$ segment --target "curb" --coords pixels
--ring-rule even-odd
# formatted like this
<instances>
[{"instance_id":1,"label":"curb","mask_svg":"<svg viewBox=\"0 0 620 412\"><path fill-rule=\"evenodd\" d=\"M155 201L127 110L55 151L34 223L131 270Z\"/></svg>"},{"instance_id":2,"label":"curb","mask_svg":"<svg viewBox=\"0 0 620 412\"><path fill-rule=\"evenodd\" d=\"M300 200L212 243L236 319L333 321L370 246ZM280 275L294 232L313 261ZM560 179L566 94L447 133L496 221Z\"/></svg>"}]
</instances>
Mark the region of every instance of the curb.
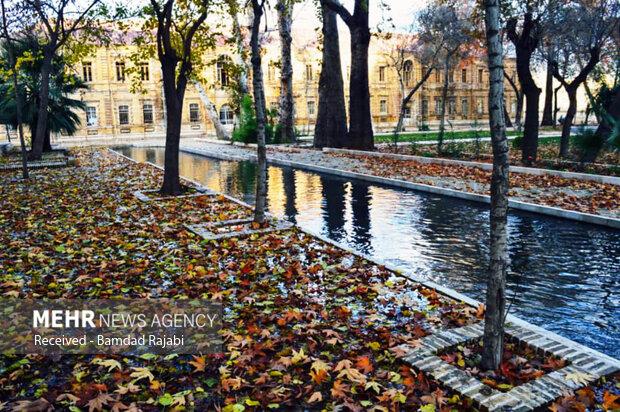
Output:
<instances>
[{"instance_id":1,"label":"curb","mask_svg":"<svg viewBox=\"0 0 620 412\"><path fill-rule=\"evenodd\" d=\"M433 164L463 166L479 168L484 170L491 171L493 166L489 163L427 157L411 155L406 155L391 153L373 152L347 149L331 148L323 148L323 153L336 153L358 155L373 157L387 158L406 161L413 161L426 164ZM620 177L573 172L569 172L547 169L533 168L510 165L510 172L535 175L548 175L571 179L596 182L605 184L620 185Z\"/></svg>"},{"instance_id":2,"label":"curb","mask_svg":"<svg viewBox=\"0 0 620 412\"><path fill-rule=\"evenodd\" d=\"M466 192L445 188L401 180L385 178L366 174L335 169L330 169L325 167L279 159L268 158L268 163L277 165L293 167L317 172L362 180L389 186L410 189L489 204L491 196ZM509 205L512 209L535 213L613 228L620 229L620 219L573 211L550 206L546 206L514 200L509 200ZM250 154L245 157L208 152L194 148L181 147L181 151L188 153L224 160L235 161L251 160L256 162L256 155Z\"/></svg>"}]
</instances>

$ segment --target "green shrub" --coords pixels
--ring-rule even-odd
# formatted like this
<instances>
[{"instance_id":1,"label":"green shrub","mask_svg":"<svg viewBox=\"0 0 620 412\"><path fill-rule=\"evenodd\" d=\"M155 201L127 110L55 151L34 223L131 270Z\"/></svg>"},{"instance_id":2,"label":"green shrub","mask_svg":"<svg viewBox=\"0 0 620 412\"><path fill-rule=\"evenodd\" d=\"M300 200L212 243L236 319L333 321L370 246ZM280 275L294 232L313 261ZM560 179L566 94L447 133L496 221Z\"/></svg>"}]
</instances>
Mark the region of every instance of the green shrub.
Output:
<instances>
[{"instance_id":1,"label":"green shrub","mask_svg":"<svg viewBox=\"0 0 620 412\"><path fill-rule=\"evenodd\" d=\"M581 128L574 138L574 141L577 147L583 151L600 150L605 143L605 139L595 133L595 131L590 129Z\"/></svg>"},{"instance_id":2,"label":"green shrub","mask_svg":"<svg viewBox=\"0 0 620 412\"><path fill-rule=\"evenodd\" d=\"M512 141L512 147L515 149L521 149L522 147L523 136L521 135L517 135Z\"/></svg>"},{"instance_id":3,"label":"green shrub","mask_svg":"<svg viewBox=\"0 0 620 412\"><path fill-rule=\"evenodd\" d=\"M234 142L251 143L256 143L257 139L257 123L252 98L248 95L244 95L241 100L239 122L238 128L233 131L232 138Z\"/></svg>"},{"instance_id":4,"label":"green shrub","mask_svg":"<svg viewBox=\"0 0 620 412\"><path fill-rule=\"evenodd\" d=\"M425 123L422 123L418 128L419 131L430 131L430 130L429 126Z\"/></svg>"}]
</instances>

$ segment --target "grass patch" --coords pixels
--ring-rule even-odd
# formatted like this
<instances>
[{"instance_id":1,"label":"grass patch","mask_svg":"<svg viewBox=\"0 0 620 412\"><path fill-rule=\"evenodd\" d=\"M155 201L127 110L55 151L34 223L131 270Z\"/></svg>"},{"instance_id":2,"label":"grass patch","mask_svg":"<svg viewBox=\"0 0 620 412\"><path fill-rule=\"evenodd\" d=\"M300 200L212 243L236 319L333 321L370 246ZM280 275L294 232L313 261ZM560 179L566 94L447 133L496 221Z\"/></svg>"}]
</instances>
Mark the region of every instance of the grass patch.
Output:
<instances>
[{"instance_id":1,"label":"grass patch","mask_svg":"<svg viewBox=\"0 0 620 412\"><path fill-rule=\"evenodd\" d=\"M406 133L398 135L398 142L413 142L433 140L437 140L439 133L438 131L434 132L417 133ZM447 131L444 136L444 140L448 141L452 139L471 139L476 138L476 131L470 130L466 130L462 131ZM375 138L375 143L391 143L395 140L393 135L377 135ZM479 130L477 133L479 138L490 137L490 130ZM517 136L521 132L513 131L507 131L507 136Z\"/></svg>"}]
</instances>

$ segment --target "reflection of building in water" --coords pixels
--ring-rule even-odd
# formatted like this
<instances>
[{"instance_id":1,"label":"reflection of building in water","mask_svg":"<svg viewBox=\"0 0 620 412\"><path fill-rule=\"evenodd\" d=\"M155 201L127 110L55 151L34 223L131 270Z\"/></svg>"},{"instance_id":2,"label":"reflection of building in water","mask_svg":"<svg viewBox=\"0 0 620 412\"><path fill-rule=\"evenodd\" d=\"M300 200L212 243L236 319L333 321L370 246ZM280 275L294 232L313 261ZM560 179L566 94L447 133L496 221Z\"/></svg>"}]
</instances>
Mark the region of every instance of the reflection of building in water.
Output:
<instances>
[{"instance_id":1,"label":"reflection of building in water","mask_svg":"<svg viewBox=\"0 0 620 412\"><path fill-rule=\"evenodd\" d=\"M127 34L124 46L99 47L74 68L89 86L88 90L81 91L79 97L86 105L86 111L80 113L82 125L77 135L119 135L127 133L150 134L164 132L165 116L160 64L156 59L145 60L137 64L129 58L136 50ZM398 117L401 99L400 78L408 91L422 76L424 68L412 53L403 62L400 77L392 62L391 51L404 37L396 34L388 38L377 35L372 37L369 53L369 75L373 124L377 131L383 131L393 127ZM318 110L318 83L321 67L321 49L314 30L293 30L293 60L296 126L303 133L312 131ZM487 119L488 75L486 64L483 59L469 59L462 62L448 74L451 84L446 109L451 125L470 125L475 120ZM221 40L215 48L202 57L208 64L202 74L205 80L203 86L224 128L231 129L235 121L231 89L233 79L230 72L230 61L236 61L235 47ZM436 123L442 106L441 93L445 72L438 71L430 77L405 110L405 128L410 130L422 123ZM267 108L277 108L280 88L279 58L280 50L277 32L265 33L263 67ZM203 100L194 86L190 84L187 89L182 116L182 128L184 135L214 134L214 130ZM343 36L341 47L345 93L347 101L350 65L349 46ZM506 85L507 112L513 115L516 105L513 89ZM508 76L515 76L514 60L508 59L505 63ZM139 83L142 93L131 93Z\"/></svg>"}]
</instances>

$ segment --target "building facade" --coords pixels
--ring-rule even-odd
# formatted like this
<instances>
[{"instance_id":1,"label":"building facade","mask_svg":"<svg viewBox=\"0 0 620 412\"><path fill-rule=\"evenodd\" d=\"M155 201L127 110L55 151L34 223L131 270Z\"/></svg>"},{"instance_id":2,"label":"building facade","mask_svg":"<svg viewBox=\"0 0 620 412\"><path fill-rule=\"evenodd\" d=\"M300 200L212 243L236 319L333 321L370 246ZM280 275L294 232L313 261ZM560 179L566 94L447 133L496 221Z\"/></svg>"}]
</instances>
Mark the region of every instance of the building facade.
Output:
<instances>
[{"instance_id":1,"label":"building facade","mask_svg":"<svg viewBox=\"0 0 620 412\"><path fill-rule=\"evenodd\" d=\"M102 136L143 135L144 138L165 132L165 110L160 66L157 60L143 61L137 67L128 59L135 46L128 45L119 47L100 47L90 56L74 67L75 72L85 80L89 88L80 92L79 98L86 103L86 110L82 115L82 126L76 135L87 137ZM182 132L184 136L205 136L216 135L212 120L213 111L207 111L207 105L212 105L220 122L230 131L236 123L229 84L234 80L227 71L225 61L236 60L232 46L223 43L203 58L209 63L203 74L205 81L200 84L209 98L204 99L193 84L188 84L183 111ZM398 119L403 90L402 83L406 92L421 78L423 69L414 55L405 56L398 71L389 53L390 41L373 38L369 53L369 73L372 115L375 132L392 131ZM469 127L478 122L485 128L488 117L488 73L485 61L471 58L459 64L450 74L450 84L446 110L449 127ZM295 115L297 129L302 134L311 134L318 110L318 83L321 66L320 43L314 32L293 32L293 56ZM432 127L438 123L444 72L435 71L421 89L417 91L405 112L404 130L417 130L423 123ZM266 33L264 43L263 68L267 108L277 109L279 94L279 48L277 32ZM348 85L350 66L348 44L343 41L341 47L346 98L348 103ZM516 96L506 82L506 105L508 113L513 118L516 106ZM515 77L514 60L506 60L506 73Z\"/></svg>"}]
</instances>

